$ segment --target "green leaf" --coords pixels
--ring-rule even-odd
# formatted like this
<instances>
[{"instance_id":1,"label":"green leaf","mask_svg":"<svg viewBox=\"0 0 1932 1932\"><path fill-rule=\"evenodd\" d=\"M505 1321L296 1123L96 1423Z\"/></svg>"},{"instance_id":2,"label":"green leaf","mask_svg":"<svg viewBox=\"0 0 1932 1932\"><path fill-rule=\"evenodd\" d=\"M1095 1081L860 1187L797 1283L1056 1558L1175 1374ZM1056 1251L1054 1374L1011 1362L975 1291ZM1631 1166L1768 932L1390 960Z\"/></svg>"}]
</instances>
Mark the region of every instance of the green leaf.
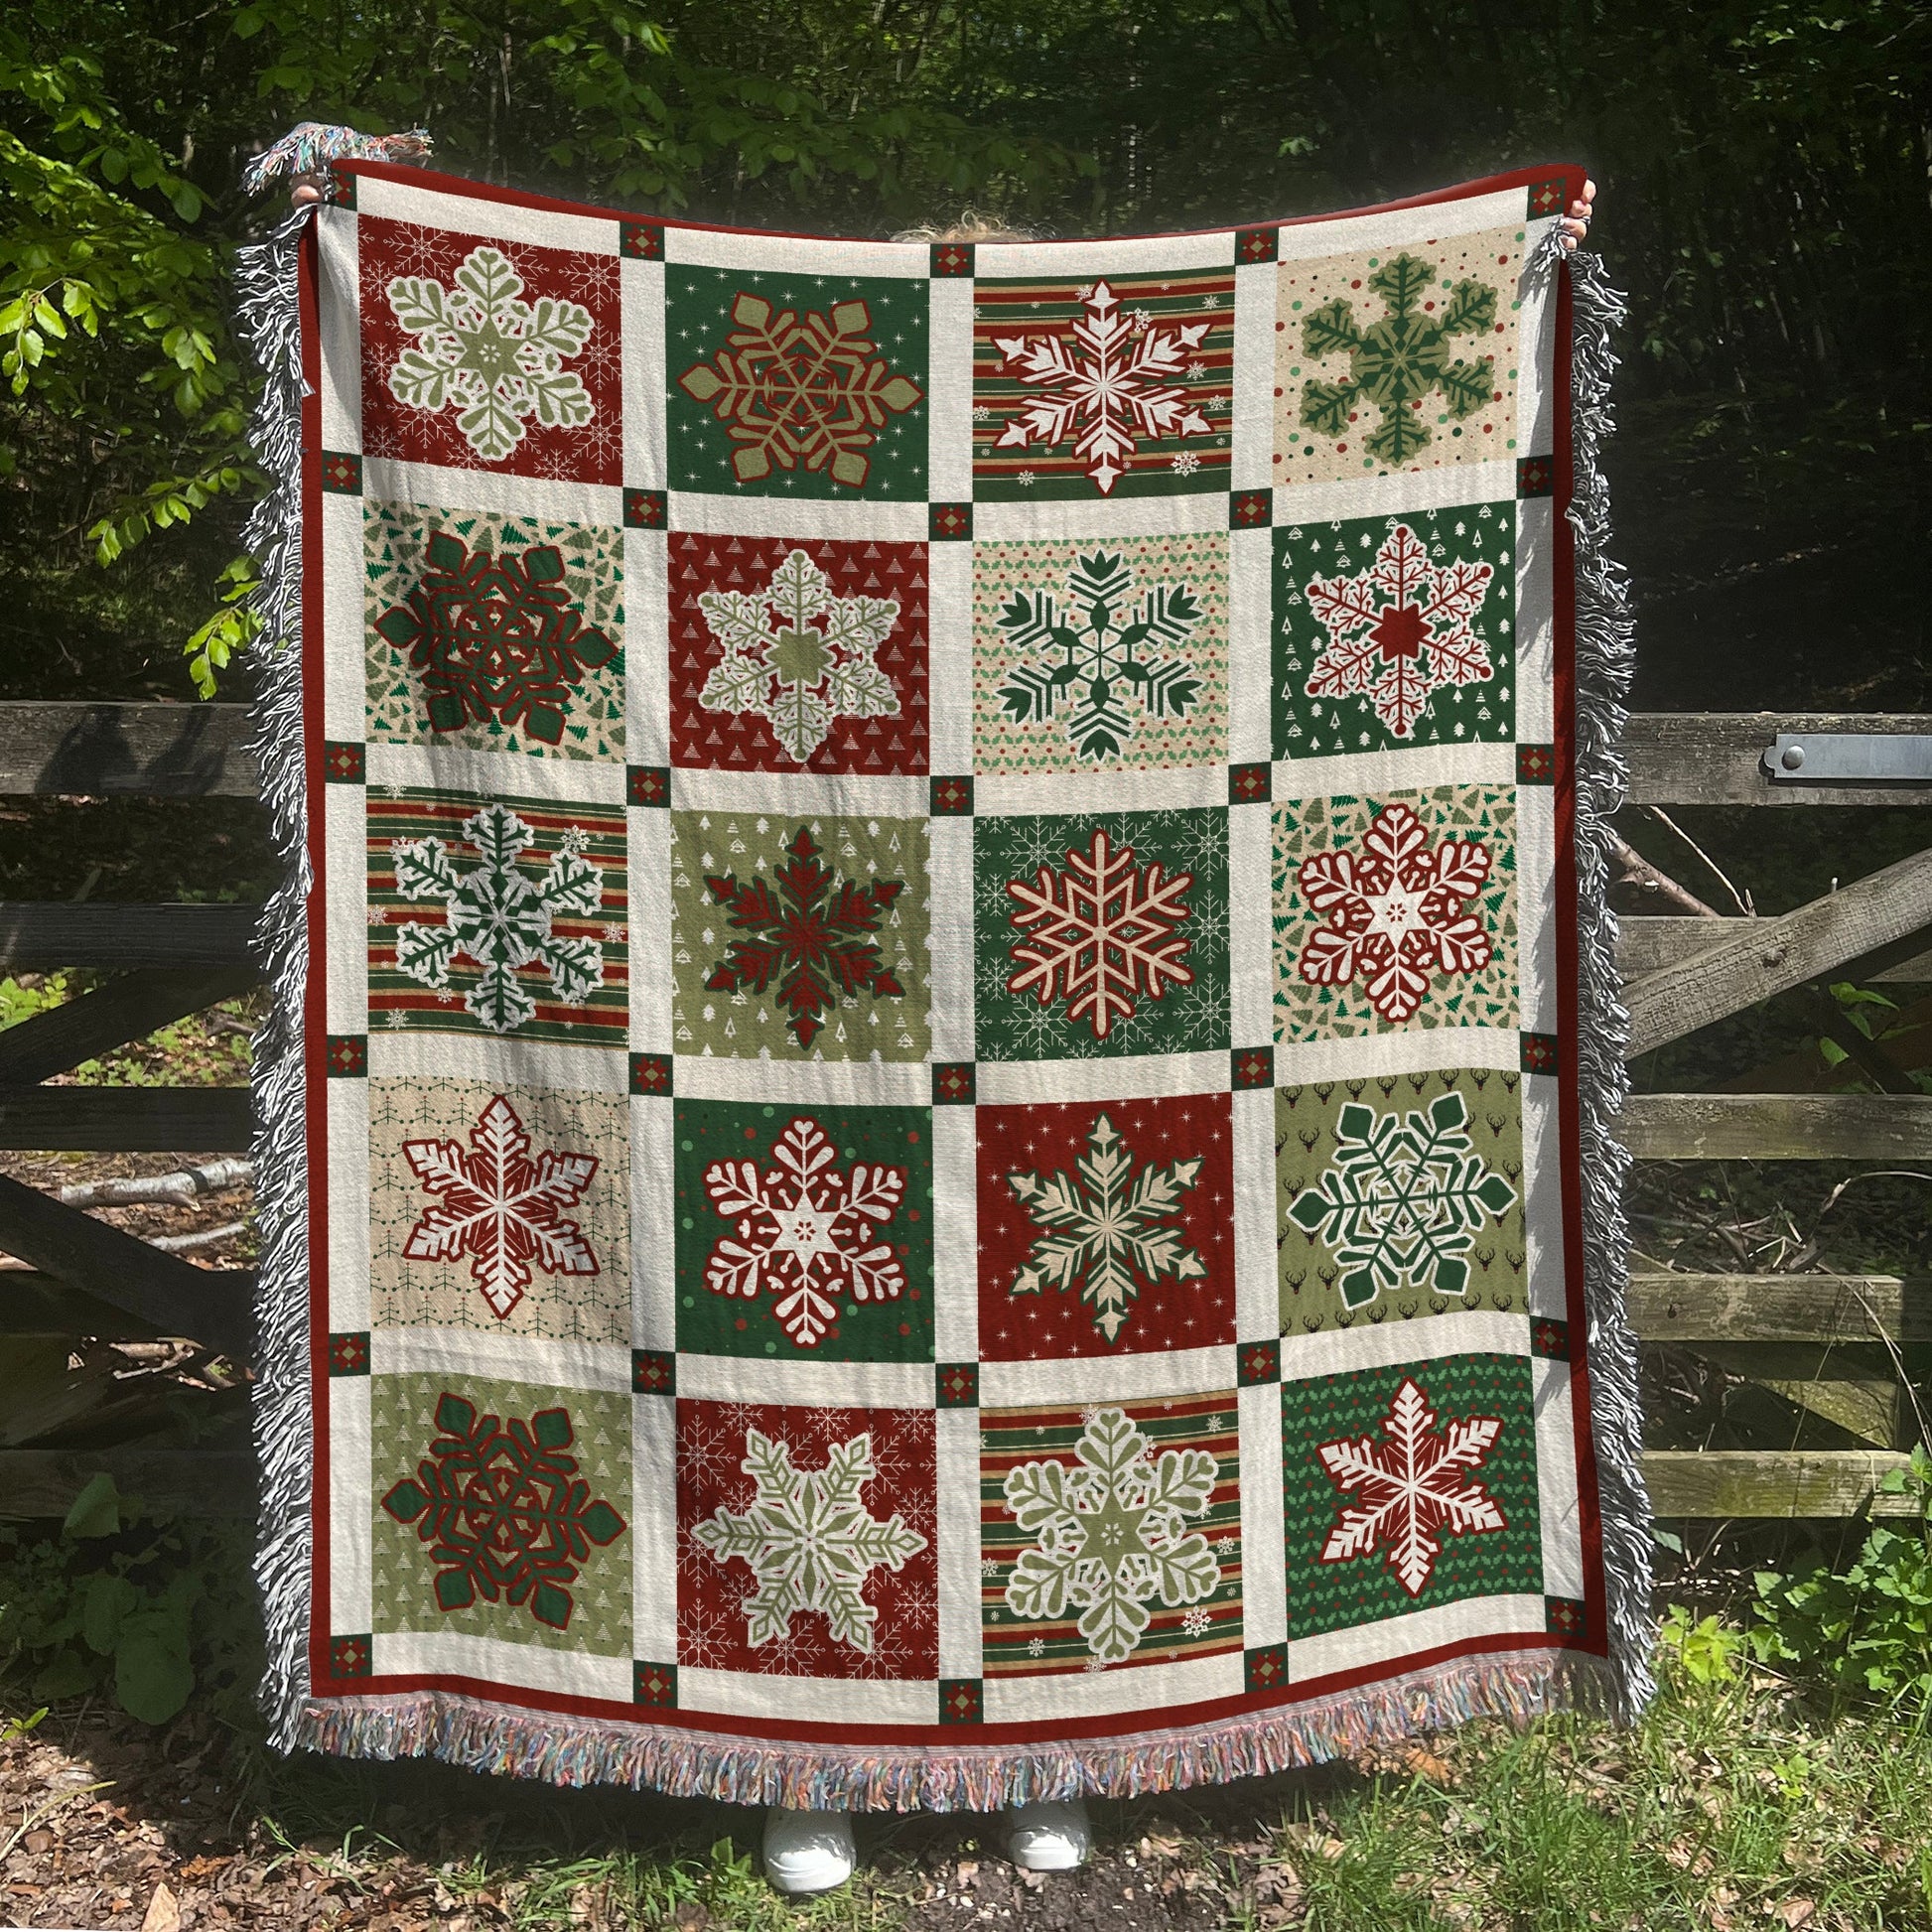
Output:
<instances>
[{"instance_id":1,"label":"green leaf","mask_svg":"<svg viewBox=\"0 0 1932 1932\"><path fill-rule=\"evenodd\" d=\"M36 1700L58 1701L79 1695L92 1689L97 1681L98 1669L84 1655L70 1649L63 1649L33 1679L31 1694Z\"/></svg>"},{"instance_id":2,"label":"green leaf","mask_svg":"<svg viewBox=\"0 0 1932 1932\"><path fill-rule=\"evenodd\" d=\"M163 1725L179 1713L195 1687L190 1659L187 1615L176 1609L152 1608L136 1612L124 1621L115 1653L115 1688L120 1705L131 1715L149 1725Z\"/></svg>"},{"instance_id":3,"label":"green leaf","mask_svg":"<svg viewBox=\"0 0 1932 1932\"><path fill-rule=\"evenodd\" d=\"M63 1524L64 1533L76 1538L100 1538L117 1534L122 1526L122 1502L111 1475L102 1470L91 1477L71 1504Z\"/></svg>"},{"instance_id":4,"label":"green leaf","mask_svg":"<svg viewBox=\"0 0 1932 1932\"><path fill-rule=\"evenodd\" d=\"M81 1633L90 1650L102 1656L112 1654L118 1642L125 1617L140 1601L140 1593L125 1576L112 1572L98 1572L89 1580L83 1606Z\"/></svg>"}]
</instances>

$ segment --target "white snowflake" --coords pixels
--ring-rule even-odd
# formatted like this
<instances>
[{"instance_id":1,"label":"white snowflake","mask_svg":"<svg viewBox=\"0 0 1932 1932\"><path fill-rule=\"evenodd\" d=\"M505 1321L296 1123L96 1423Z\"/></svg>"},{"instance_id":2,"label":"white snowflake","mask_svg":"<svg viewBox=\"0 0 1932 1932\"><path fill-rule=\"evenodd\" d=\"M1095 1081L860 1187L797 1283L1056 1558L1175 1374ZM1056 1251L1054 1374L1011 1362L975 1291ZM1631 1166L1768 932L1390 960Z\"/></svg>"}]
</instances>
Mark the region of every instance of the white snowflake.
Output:
<instances>
[{"instance_id":1,"label":"white snowflake","mask_svg":"<svg viewBox=\"0 0 1932 1932\"><path fill-rule=\"evenodd\" d=\"M1210 328L1205 322L1173 328L1137 327L1122 314L1110 286L1101 280L1081 298L1086 313L1065 333L996 338L1005 362L1023 384L1040 390L1009 419L995 447L1050 446L1072 440L1073 450L1102 495L1110 494L1136 452L1139 440L1209 433L1211 427L1185 391L1172 384Z\"/></svg>"},{"instance_id":2,"label":"white snowflake","mask_svg":"<svg viewBox=\"0 0 1932 1932\"><path fill-rule=\"evenodd\" d=\"M1004 889L1020 909L1009 913L1009 922L1027 937L1009 949L1017 968L1005 982L1008 993L1034 996L1041 1007L1063 998L1070 1022L1087 1022L1096 1040L1105 1041L1117 1021L1133 1015L1140 999L1162 999L1170 984L1191 985L1195 975L1184 962L1190 940L1175 927L1191 915L1185 897L1194 876L1184 872L1168 877L1160 860L1137 868L1133 846L1115 847L1105 827L1095 827L1087 852L1065 850L1063 872L1041 864L1033 880L1008 880Z\"/></svg>"},{"instance_id":3,"label":"white snowflake","mask_svg":"<svg viewBox=\"0 0 1932 1932\"><path fill-rule=\"evenodd\" d=\"M1176 475L1184 478L1193 476L1199 469L1200 459L1194 451L1182 451L1174 454L1171 463L1172 471Z\"/></svg>"},{"instance_id":4,"label":"white snowflake","mask_svg":"<svg viewBox=\"0 0 1932 1932\"><path fill-rule=\"evenodd\" d=\"M1204 1608L1196 1607L1185 1612L1180 1621L1182 1633L1191 1638L1198 1638L1208 1633L1212 1622L1211 1612Z\"/></svg>"},{"instance_id":5,"label":"white snowflake","mask_svg":"<svg viewBox=\"0 0 1932 1932\"><path fill-rule=\"evenodd\" d=\"M867 719L898 715L899 701L891 679L876 664L874 653L890 634L901 609L897 599L833 596L826 575L803 549L792 548L761 592L709 591L698 596L698 605L722 652L699 696L700 705L715 712L762 718L788 758L802 765L820 749L838 716Z\"/></svg>"},{"instance_id":6,"label":"white snowflake","mask_svg":"<svg viewBox=\"0 0 1932 1932\"><path fill-rule=\"evenodd\" d=\"M861 1492L874 1473L870 1433L828 1445L822 1470L795 1470L789 1444L771 1441L755 1428L747 1430L742 1469L757 1483L753 1504L740 1515L722 1507L690 1532L721 1564L740 1559L752 1570L759 1587L744 1601L748 1644L757 1647L788 1638L792 1616L802 1610L823 1613L831 1638L863 1653L872 1651L878 1611L862 1595L869 1572L882 1564L894 1572L928 1546L897 1513L884 1522L869 1515Z\"/></svg>"},{"instance_id":7,"label":"white snowflake","mask_svg":"<svg viewBox=\"0 0 1932 1932\"><path fill-rule=\"evenodd\" d=\"M1179 1281L1204 1279L1207 1267L1195 1251L1183 1245L1178 1224L1182 1192L1195 1185L1203 1161L1198 1157L1159 1167L1149 1162L1136 1171L1132 1154L1104 1112L1097 1115L1074 1173L1008 1173L1008 1185L1039 1231L1009 1292L1016 1296L1077 1287L1100 1332L1110 1342L1117 1339L1144 1282L1150 1288L1164 1278ZM1087 1411L1082 1418L1090 1426L1099 1412Z\"/></svg>"},{"instance_id":8,"label":"white snowflake","mask_svg":"<svg viewBox=\"0 0 1932 1932\"><path fill-rule=\"evenodd\" d=\"M399 277L388 283L387 298L400 326L419 340L399 356L387 378L392 392L403 404L433 412L457 408L457 427L480 457L492 463L510 455L524 436L526 418L546 427L575 427L592 420L593 402L577 372L562 370L563 358L578 354L595 325L590 311L573 302L541 296L533 305L519 300L525 284L510 260L495 246L475 248L455 274L453 290L427 277Z\"/></svg>"},{"instance_id":9,"label":"white snowflake","mask_svg":"<svg viewBox=\"0 0 1932 1932\"><path fill-rule=\"evenodd\" d=\"M1135 1650L1151 1619L1147 1604L1156 1599L1171 1608L1203 1600L1218 1587L1221 1573L1202 1535L1185 1529L1185 1520L1207 1512L1218 1471L1215 1457L1200 1449L1171 1449L1152 1457L1148 1438L1117 1408L1109 1408L1086 1427L1075 1447L1076 1464L1047 1460L1018 1464L1005 1477L1006 1506L1035 1544L1022 1552L1006 1589L1006 1603L1016 1616L1029 1620L1059 1620L1071 1604L1081 1610L1077 1625L1097 1666L1126 1659Z\"/></svg>"},{"instance_id":10,"label":"white snowflake","mask_svg":"<svg viewBox=\"0 0 1932 1932\"><path fill-rule=\"evenodd\" d=\"M1044 1654L1045 1646L1044 1638L1035 1637L1029 1640L1026 1647L1029 1657L1039 1658Z\"/></svg>"},{"instance_id":11,"label":"white snowflake","mask_svg":"<svg viewBox=\"0 0 1932 1932\"><path fill-rule=\"evenodd\" d=\"M464 837L480 856L478 866L460 870L440 838L396 842L392 848L399 894L415 901L440 900L447 906L447 922L437 927L409 921L396 928L397 969L431 989L448 988L452 963L460 954L475 960L482 971L463 1003L488 1030L505 1035L535 1014L535 998L518 977L518 969L534 965L548 974L559 1001L580 1006L603 982L603 957L596 939L553 935L555 915L590 916L600 907L603 883L598 869L566 833L541 880L531 880L518 863L533 834L509 807L491 802L464 821Z\"/></svg>"},{"instance_id":12,"label":"white snowflake","mask_svg":"<svg viewBox=\"0 0 1932 1932\"><path fill-rule=\"evenodd\" d=\"M1035 474L1030 470L1022 470L1016 474L1016 481L1021 486L1030 487L1035 483Z\"/></svg>"},{"instance_id":13,"label":"white snowflake","mask_svg":"<svg viewBox=\"0 0 1932 1932\"><path fill-rule=\"evenodd\" d=\"M1417 1597L1428 1583L1441 1550L1439 1533L1473 1534L1501 1532L1507 1525L1501 1509L1477 1481L1464 1481L1464 1471L1479 1467L1504 1427L1498 1417L1473 1417L1450 1422L1438 1434L1436 1416L1419 1384L1405 1375L1382 1425L1386 1443L1367 1437L1319 1444L1316 1451L1339 1492L1358 1494L1359 1506L1343 1508L1319 1556L1323 1563L1341 1563L1382 1550L1390 1570L1408 1595Z\"/></svg>"},{"instance_id":14,"label":"white snowflake","mask_svg":"<svg viewBox=\"0 0 1932 1932\"><path fill-rule=\"evenodd\" d=\"M972 412L972 419L976 422L986 422L992 419L993 412L990 405L982 403L974 406Z\"/></svg>"}]
</instances>

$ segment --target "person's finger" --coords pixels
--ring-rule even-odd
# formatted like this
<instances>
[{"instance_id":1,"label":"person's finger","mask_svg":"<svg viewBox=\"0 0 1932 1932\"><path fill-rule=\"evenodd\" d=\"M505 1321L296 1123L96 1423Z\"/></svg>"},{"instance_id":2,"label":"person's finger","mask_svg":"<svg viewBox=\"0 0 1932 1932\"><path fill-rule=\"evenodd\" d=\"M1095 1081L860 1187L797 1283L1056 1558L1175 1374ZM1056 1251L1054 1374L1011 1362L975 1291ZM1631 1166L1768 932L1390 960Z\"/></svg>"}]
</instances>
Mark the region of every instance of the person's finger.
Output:
<instances>
[{"instance_id":1,"label":"person's finger","mask_svg":"<svg viewBox=\"0 0 1932 1932\"><path fill-rule=\"evenodd\" d=\"M1587 179L1583 191L1583 197L1586 203L1592 202L1597 192L1596 184L1591 180Z\"/></svg>"},{"instance_id":2,"label":"person's finger","mask_svg":"<svg viewBox=\"0 0 1932 1932\"><path fill-rule=\"evenodd\" d=\"M301 207L315 204L323 199L321 177L312 173L297 176L291 188L291 201L294 206Z\"/></svg>"},{"instance_id":3,"label":"person's finger","mask_svg":"<svg viewBox=\"0 0 1932 1932\"><path fill-rule=\"evenodd\" d=\"M1592 210L1589 205L1581 201L1575 201L1570 206L1568 212L1570 216L1587 223L1591 218Z\"/></svg>"}]
</instances>

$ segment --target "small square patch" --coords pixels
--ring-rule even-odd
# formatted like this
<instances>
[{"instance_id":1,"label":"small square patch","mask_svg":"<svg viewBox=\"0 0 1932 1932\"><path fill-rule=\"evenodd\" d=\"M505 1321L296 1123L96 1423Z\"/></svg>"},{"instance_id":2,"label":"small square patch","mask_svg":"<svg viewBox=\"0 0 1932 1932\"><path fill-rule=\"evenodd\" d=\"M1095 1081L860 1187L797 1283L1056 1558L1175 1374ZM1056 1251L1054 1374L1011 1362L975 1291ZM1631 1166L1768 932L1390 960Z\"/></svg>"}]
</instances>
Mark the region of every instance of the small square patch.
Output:
<instances>
[{"instance_id":1,"label":"small square patch","mask_svg":"<svg viewBox=\"0 0 1932 1932\"><path fill-rule=\"evenodd\" d=\"M629 1090L632 1095L652 1097L667 1097L673 1092L673 1061L670 1055L650 1053L631 1053L629 1060Z\"/></svg>"},{"instance_id":2,"label":"small square patch","mask_svg":"<svg viewBox=\"0 0 1932 1932\"><path fill-rule=\"evenodd\" d=\"M358 1078L366 1075L366 1035L342 1035L328 1036L326 1059L329 1077Z\"/></svg>"},{"instance_id":3,"label":"small square patch","mask_svg":"<svg viewBox=\"0 0 1932 1932\"><path fill-rule=\"evenodd\" d=\"M632 765L628 769L627 801L631 806L646 807L665 807L669 801L669 767Z\"/></svg>"},{"instance_id":4,"label":"small square patch","mask_svg":"<svg viewBox=\"0 0 1932 1932\"><path fill-rule=\"evenodd\" d=\"M362 460L358 455L324 451L321 464L321 485L325 492L360 496L362 489Z\"/></svg>"},{"instance_id":5,"label":"small square patch","mask_svg":"<svg viewBox=\"0 0 1932 1932\"><path fill-rule=\"evenodd\" d=\"M1559 1057L1557 1035L1524 1032L1520 1036L1521 1046L1521 1069L1530 1073L1553 1074L1558 1071Z\"/></svg>"},{"instance_id":6,"label":"small square patch","mask_svg":"<svg viewBox=\"0 0 1932 1932\"><path fill-rule=\"evenodd\" d=\"M1241 1387L1263 1386L1277 1382L1280 1377L1280 1346L1277 1340L1263 1340L1242 1345L1238 1351L1238 1380Z\"/></svg>"},{"instance_id":7,"label":"small square patch","mask_svg":"<svg viewBox=\"0 0 1932 1932\"><path fill-rule=\"evenodd\" d=\"M1523 785L1549 785L1554 783L1556 769L1553 745L1520 743L1517 747L1517 782Z\"/></svg>"},{"instance_id":8,"label":"small square patch","mask_svg":"<svg viewBox=\"0 0 1932 1932\"><path fill-rule=\"evenodd\" d=\"M1571 1637L1585 1637L1587 1633L1587 1615L1586 1603L1581 1599L1546 1595L1546 1627L1550 1634Z\"/></svg>"},{"instance_id":9,"label":"small square patch","mask_svg":"<svg viewBox=\"0 0 1932 1932\"><path fill-rule=\"evenodd\" d=\"M661 224L646 219L626 219L621 222L621 254L631 259L658 260L663 259L663 237Z\"/></svg>"},{"instance_id":10,"label":"small square patch","mask_svg":"<svg viewBox=\"0 0 1932 1932\"><path fill-rule=\"evenodd\" d=\"M929 537L933 540L954 540L969 539L972 534L972 504L958 502L934 502L929 507Z\"/></svg>"},{"instance_id":11,"label":"small square patch","mask_svg":"<svg viewBox=\"0 0 1932 1932\"><path fill-rule=\"evenodd\" d=\"M329 1342L329 1371L332 1377L366 1377L370 1371L369 1335L367 1331L350 1331L331 1334Z\"/></svg>"},{"instance_id":12,"label":"small square patch","mask_svg":"<svg viewBox=\"0 0 1932 1932\"><path fill-rule=\"evenodd\" d=\"M1274 1078L1273 1051L1271 1045L1237 1050L1231 1054L1231 1082L1236 1090L1271 1087Z\"/></svg>"},{"instance_id":13,"label":"small square patch","mask_svg":"<svg viewBox=\"0 0 1932 1932\"><path fill-rule=\"evenodd\" d=\"M626 527L649 530L661 530L667 526L667 509L666 494L662 489L628 488L623 491L623 519Z\"/></svg>"},{"instance_id":14,"label":"small square patch","mask_svg":"<svg viewBox=\"0 0 1932 1932\"><path fill-rule=\"evenodd\" d=\"M973 779L969 776L933 777L930 782L930 809L933 816L971 816L973 809Z\"/></svg>"},{"instance_id":15,"label":"small square patch","mask_svg":"<svg viewBox=\"0 0 1932 1932\"><path fill-rule=\"evenodd\" d=\"M667 1351L632 1349L632 1391L637 1394L670 1395L675 1394L675 1355Z\"/></svg>"},{"instance_id":16,"label":"small square patch","mask_svg":"<svg viewBox=\"0 0 1932 1932\"><path fill-rule=\"evenodd\" d=\"M1517 497L1523 498L1552 496L1554 489L1554 464L1548 456L1519 459L1517 467Z\"/></svg>"},{"instance_id":17,"label":"small square patch","mask_svg":"<svg viewBox=\"0 0 1932 1932\"><path fill-rule=\"evenodd\" d=\"M633 1702L638 1705L662 1709L675 1709L677 1705L677 1667L670 1664L633 1660Z\"/></svg>"},{"instance_id":18,"label":"small square patch","mask_svg":"<svg viewBox=\"0 0 1932 1932\"><path fill-rule=\"evenodd\" d=\"M1242 230L1237 233L1235 254L1237 265L1275 261L1278 256L1278 229L1270 226Z\"/></svg>"},{"instance_id":19,"label":"small square patch","mask_svg":"<svg viewBox=\"0 0 1932 1932\"><path fill-rule=\"evenodd\" d=\"M939 1720L942 1725L971 1725L980 1723L983 1718L983 1693L981 1680L941 1680L939 1687Z\"/></svg>"},{"instance_id":20,"label":"small square patch","mask_svg":"<svg viewBox=\"0 0 1932 1932\"><path fill-rule=\"evenodd\" d=\"M366 1678L372 1673L372 1640L368 1633L335 1636L331 1643L330 1663L332 1676L339 1679Z\"/></svg>"},{"instance_id":21,"label":"small square patch","mask_svg":"<svg viewBox=\"0 0 1932 1932\"><path fill-rule=\"evenodd\" d=\"M1532 184L1528 191L1528 213L1533 217L1545 216L1559 211L1563 207L1568 184L1565 178L1560 177Z\"/></svg>"},{"instance_id":22,"label":"small square patch","mask_svg":"<svg viewBox=\"0 0 1932 1932\"><path fill-rule=\"evenodd\" d=\"M1272 522L1273 502L1271 489L1233 491L1230 495L1230 527L1236 529L1267 527Z\"/></svg>"},{"instance_id":23,"label":"small square patch","mask_svg":"<svg viewBox=\"0 0 1932 1932\"><path fill-rule=\"evenodd\" d=\"M975 1062L936 1063L933 1068L933 1104L972 1104L976 1096Z\"/></svg>"},{"instance_id":24,"label":"small square patch","mask_svg":"<svg viewBox=\"0 0 1932 1932\"><path fill-rule=\"evenodd\" d=\"M969 277L975 272L975 252L972 244L958 241L942 241L931 244L930 271L934 277Z\"/></svg>"},{"instance_id":25,"label":"small square patch","mask_svg":"<svg viewBox=\"0 0 1932 1932\"><path fill-rule=\"evenodd\" d=\"M1569 1325L1566 1321L1547 1316L1534 1318L1531 1327L1531 1344L1533 1354L1544 1359L1569 1360L1571 1355Z\"/></svg>"},{"instance_id":26,"label":"small square patch","mask_svg":"<svg viewBox=\"0 0 1932 1932\"><path fill-rule=\"evenodd\" d=\"M979 1396L979 1371L976 1363L941 1363L936 1367L936 1399L939 1408L956 1409L977 1407Z\"/></svg>"},{"instance_id":27,"label":"small square patch","mask_svg":"<svg viewBox=\"0 0 1932 1932\"><path fill-rule=\"evenodd\" d=\"M1285 1645L1275 1644L1251 1648L1245 1652L1245 1689L1250 1694L1264 1694L1279 1690L1289 1682L1289 1676Z\"/></svg>"},{"instance_id":28,"label":"small square patch","mask_svg":"<svg viewBox=\"0 0 1932 1932\"><path fill-rule=\"evenodd\" d=\"M358 784L365 781L365 750L362 744L331 741L325 744L324 764L325 782Z\"/></svg>"},{"instance_id":29,"label":"small square patch","mask_svg":"<svg viewBox=\"0 0 1932 1932\"><path fill-rule=\"evenodd\" d=\"M1232 765L1229 770L1229 803L1234 804L1265 802L1270 799L1272 788L1272 768L1267 762Z\"/></svg>"}]
</instances>

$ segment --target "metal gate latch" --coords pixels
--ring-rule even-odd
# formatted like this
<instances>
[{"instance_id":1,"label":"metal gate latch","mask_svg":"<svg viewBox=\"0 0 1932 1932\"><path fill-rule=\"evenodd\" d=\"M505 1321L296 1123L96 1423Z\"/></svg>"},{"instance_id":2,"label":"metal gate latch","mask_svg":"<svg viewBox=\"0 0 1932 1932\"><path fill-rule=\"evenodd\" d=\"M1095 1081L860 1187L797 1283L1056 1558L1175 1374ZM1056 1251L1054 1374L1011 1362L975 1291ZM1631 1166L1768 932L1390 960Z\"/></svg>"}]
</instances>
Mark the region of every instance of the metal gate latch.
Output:
<instances>
[{"instance_id":1,"label":"metal gate latch","mask_svg":"<svg viewBox=\"0 0 1932 1932\"><path fill-rule=\"evenodd\" d=\"M1762 765L1771 779L1789 782L1932 783L1932 736L1901 734L1813 733L1779 733L1774 744L1762 754Z\"/></svg>"}]
</instances>

